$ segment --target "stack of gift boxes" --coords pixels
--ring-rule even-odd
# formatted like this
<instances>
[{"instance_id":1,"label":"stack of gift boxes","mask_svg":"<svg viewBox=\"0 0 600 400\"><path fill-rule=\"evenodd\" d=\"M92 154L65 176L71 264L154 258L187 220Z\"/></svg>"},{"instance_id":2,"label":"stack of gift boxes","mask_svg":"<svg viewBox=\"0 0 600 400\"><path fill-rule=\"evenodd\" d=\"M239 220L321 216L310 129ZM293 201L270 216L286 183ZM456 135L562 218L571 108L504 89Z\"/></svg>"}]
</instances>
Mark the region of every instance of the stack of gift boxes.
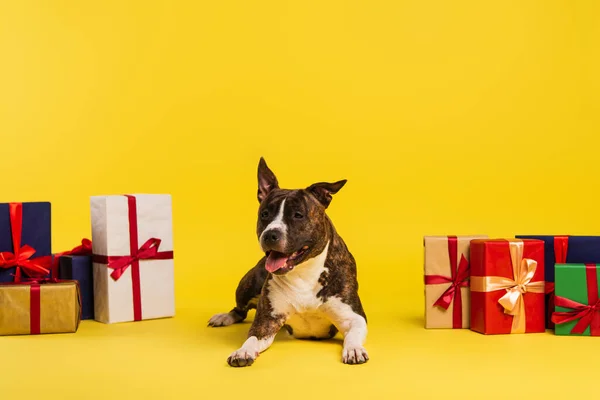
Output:
<instances>
[{"instance_id":1,"label":"stack of gift boxes","mask_svg":"<svg viewBox=\"0 0 600 400\"><path fill-rule=\"evenodd\" d=\"M91 198L91 222L92 240L84 239L73 250L56 253L51 252L51 205L47 202L14 203L0 204L0 335L63 333L76 333L81 319L92 319L104 323L126 322L171 317L175 315L172 215L171 195L125 195L121 196L97 196Z\"/></svg>"},{"instance_id":2,"label":"stack of gift boxes","mask_svg":"<svg viewBox=\"0 0 600 400\"><path fill-rule=\"evenodd\" d=\"M550 236L518 235L510 239L490 239L486 236L428 236L424 238L425 328L466 328L484 334L541 333L549 329L554 330L556 335L575 335L600 336L600 300L599 295L600 237L590 236Z\"/></svg>"}]
</instances>

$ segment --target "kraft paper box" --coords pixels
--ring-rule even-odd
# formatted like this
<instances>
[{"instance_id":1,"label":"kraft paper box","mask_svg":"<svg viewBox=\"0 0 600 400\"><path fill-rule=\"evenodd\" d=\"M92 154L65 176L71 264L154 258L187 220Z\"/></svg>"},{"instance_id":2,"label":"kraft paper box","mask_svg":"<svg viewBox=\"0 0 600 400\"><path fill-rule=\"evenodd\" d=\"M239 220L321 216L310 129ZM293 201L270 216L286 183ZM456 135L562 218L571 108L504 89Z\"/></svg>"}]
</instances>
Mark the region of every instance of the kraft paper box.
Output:
<instances>
[{"instance_id":1,"label":"kraft paper box","mask_svg":"<svg viewBox=\"0 0 600 400\"><path fill-rule=\"evenodd\" d=\"M61 256L59 259L59 278L63 280L73 280L78 282L81 294L82 312L81 320L94 319L93 271L92 258L91 256Z\"/></svg>"},{"instance_id":2,"label":"kraft paper box","mask_svg":"<svg viewBox=\"0 0 600 400\"><path fill-rule=\"evenodd\" d=\"M554 325L551 320L551 316L554 311L554 296L555 264L578 263L600 263L600 236L580 236L556 235L552 236L544 235L518 235L517 238L542 240L545 244L545 267L546 293L546 325L548 329L554 329Z\"/></svg>"},{"instance_id":3,"label":"kraft paper box","mask_svg":"<svg viewBox=\"0 0 600 400\"><path fill-rule=\"evenodd\" d=\"M14 282L16 274L25 277L34 275L43 276L48 274L40 274L33 268L20 267L18 272L16 265L11 265L10 261L11 255L15 255L15 248L20 249L27 245L35 251L28 259L34 261L35 264L44 268L49 266L48 260L41 261L42 259L51 256L51 206L49 202L27 202L23 203L0 203L0 252L6 253L6 262L0 262L0 282Z\"/></svg>"},{"instance_id":4,"label":"kraft paper box","mask_svg":"<svg viewBox=\"0 0 600 400\"><path fill-rule=\"evenodd\" d=\"M74 282L63 282L59 283L45 283L41 284L31 283L9 283L0 285L0 335L15 335L73 333L77 331L80 320L80 301L78 285Z\"/></svg>"},{"instance_id":5,"label":"kraft paper box","mask_svg":"<svg viewBox=\"0 0 600 400\"><path fill-rule=\"evenodd\" d=\"M544 242L539 240L497 239L489 240L472 240L470 249L471 259L471 275L470 279L471 299L471 330L485 334L534 333L545 333Z\"/></svg>"},{"instance_id":6,"label":"kraft paper box","mask_svg":"<svg viewBox=\"0 0 600 400\"><path fill-rule=\"evenodd\" d=\"M91 198L92 236L95 320L105 323L116 323L170 317L175 316L173 244L172 223L172 204L170 195L141 194L121 196L97 196Z\"/></svg>"},{"instance_id":7,"label":"kraft paper box","mask_svg":"<svg viewBox=\"0 0 600 400\"><path fill-rule=\"evenodd\" d=\"M557 264L555 268L555 311L552 317L555 324L555 335L600 336L600 309L597 309L599 305L599 282L598 275L599 269L597 264Z\"/></svg>"},{"instance_id":8,"label":"kraft paper box","mask_svg":"<svg viewBox=\"0 0 600 400\"><path fill-rule=\"evenodd\" d=\"M487 238L484 234L475 236L424 236L425 311L425 328L469 328L470 297L468 285L469 271L469 249L471 240Z\"/></svg>"}]
</instances>

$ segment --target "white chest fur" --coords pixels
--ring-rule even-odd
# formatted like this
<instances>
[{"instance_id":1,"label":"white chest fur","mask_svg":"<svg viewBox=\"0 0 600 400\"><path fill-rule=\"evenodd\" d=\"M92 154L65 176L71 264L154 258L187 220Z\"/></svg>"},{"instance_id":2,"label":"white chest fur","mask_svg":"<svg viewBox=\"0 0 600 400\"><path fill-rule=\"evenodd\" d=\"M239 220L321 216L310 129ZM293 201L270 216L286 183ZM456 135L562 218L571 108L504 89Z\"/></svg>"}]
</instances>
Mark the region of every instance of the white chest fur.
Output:
<instances>
[{"instance_id":1,"label":"white chest fur","mask_svg":"<svg viewBox=\"0 0 600 400\"><path fill-rule=\"evenodd\" d=\"M299 338L318 337L328 337L332 323L326 316L321 308L323 304L321 299L316 296L323 286L318 282L325 269L325 263L329 246L328 243L322 253L315 257L297 266L291 271L285 275L281 276L274 275L269 284L269 299L275 315L287 315L286 324L292 328L294 336Z\"/></svg>"}]
</instances>

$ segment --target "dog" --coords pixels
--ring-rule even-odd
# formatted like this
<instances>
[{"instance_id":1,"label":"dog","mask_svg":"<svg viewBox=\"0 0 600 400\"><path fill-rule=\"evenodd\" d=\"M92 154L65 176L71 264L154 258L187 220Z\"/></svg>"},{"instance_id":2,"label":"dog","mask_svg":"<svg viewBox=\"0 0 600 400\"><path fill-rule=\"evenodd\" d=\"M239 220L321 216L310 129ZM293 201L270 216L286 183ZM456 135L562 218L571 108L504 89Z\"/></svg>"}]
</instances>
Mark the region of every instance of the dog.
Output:
<instances>
[{"instance_id":1,"label":"dog","mask_svg":"<svg viewBox=\"0 0 600 400\"><path fill-rule=\"evenodd\" d=\"M256 309L255 318L249 330L248 337L239 350L232 353L226 361L233 367L251 366L260 354L271 346L277 333L284 327L294 338L317 340L333 338L339 331L344 335L342 358L344 364L364 364L370 359L364 346L367 334L367 319L358 292L357 270L355 260L326 213L334 195L346 184L346 180L330 183L316 183L304 189L292 190L280 188L275 175L262 157L258 166L258 197L259 205L257 227L258 240L265 255L240 281L236 291L236 306L228 313L214 315L209 321L210 327L222 327L245 321L249 310Z\"/></svg>"}]
</instances>

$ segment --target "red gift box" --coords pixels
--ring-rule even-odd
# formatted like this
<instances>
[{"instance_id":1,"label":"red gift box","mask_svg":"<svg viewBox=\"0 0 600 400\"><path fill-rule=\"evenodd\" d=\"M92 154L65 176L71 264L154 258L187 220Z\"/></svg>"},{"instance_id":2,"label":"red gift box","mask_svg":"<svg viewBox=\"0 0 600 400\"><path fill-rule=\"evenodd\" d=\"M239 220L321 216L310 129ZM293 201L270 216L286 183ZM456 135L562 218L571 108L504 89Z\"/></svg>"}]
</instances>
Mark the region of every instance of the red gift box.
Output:
<instances>
[{"instance_id":1,"label":"red gift box","mask_svg":"<svg viewBox=\"0 0 600 400\"><path fill-rule=\"evenodd\" d=\"M471 293L471 330L484 334L545 333L545 294L544 271L544 242L540 240L495 239L493 240L472 240L470 249L471 271L470 285Z\"/></svg>"}]
</instances>

